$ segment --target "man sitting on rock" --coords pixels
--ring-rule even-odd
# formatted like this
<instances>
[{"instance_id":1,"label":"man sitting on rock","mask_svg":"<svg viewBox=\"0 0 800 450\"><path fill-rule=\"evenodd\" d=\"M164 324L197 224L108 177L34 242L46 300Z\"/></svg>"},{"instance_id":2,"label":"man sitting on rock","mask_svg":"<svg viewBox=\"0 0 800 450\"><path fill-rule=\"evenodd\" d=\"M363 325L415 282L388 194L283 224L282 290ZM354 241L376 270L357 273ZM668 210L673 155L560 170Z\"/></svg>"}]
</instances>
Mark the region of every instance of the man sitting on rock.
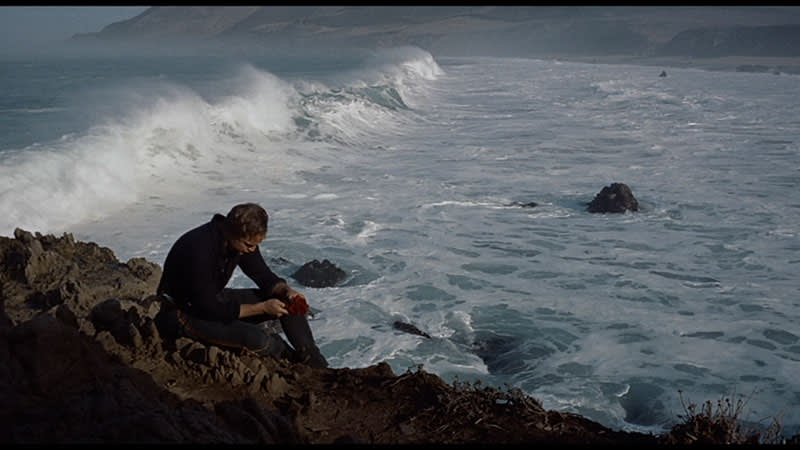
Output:
<instances>
[{"instance_id":1,"label":"man sitting on rock","mask_svg":"<svg viewBox=\"0 0 800 450\"><path fill-rule=\"evenodd\" d=\"M267 236L268 214L261 206L253 203L235 205L226 216L216 213L210 221L183 234L173 245L166 257L158 290L162 300L162 308L156 321L161 333L177 337L184 336L210 344L235 348L245 348L263 356L282 358L320 368L327 367L327 362L316 345L307 319L308 305L305 296L288 286L287 281L270 271L258 247ZM257 284L258 288L225 288L237 266ZM293 347L289 346L279 335L269 331L264 325L265 321L279 319L284 333Z\"/></svg>"}]
</instances>

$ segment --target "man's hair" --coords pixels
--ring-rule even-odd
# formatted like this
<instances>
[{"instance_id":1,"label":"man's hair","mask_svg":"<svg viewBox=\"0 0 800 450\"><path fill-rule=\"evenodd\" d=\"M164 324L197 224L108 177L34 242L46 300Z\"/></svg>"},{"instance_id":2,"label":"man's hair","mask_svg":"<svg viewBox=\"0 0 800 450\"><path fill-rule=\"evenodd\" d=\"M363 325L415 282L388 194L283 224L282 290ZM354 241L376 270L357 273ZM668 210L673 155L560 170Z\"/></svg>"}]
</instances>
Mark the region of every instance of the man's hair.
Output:
<instances>
[{"instance_id":1,"label":"man's hair","mask_svg":"<svg viewBox=\"0 0 800 450\"><path fill-rule=\"evenodd\" d=\"M267 213L260 205L253 203L242 203L234 206L228 213L226 217L226 224L227 232L232 236L236 238L245 238L267 233L269 217Z\"/></svg>"}]
</instances>

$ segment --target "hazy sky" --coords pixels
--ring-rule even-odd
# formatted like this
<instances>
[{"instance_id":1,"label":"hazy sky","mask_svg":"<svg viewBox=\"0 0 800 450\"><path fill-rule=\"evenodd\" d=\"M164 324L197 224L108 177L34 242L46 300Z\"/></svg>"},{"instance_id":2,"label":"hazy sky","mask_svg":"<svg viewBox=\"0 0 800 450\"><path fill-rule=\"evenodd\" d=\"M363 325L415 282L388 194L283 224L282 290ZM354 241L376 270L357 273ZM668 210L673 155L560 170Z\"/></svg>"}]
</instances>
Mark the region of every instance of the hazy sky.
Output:
<instances>
[{"instance_id":1,"label":"hazy sky","mask_svg":"<svg viewBox=\"0 0 800 450\"><path fill-rule=\"evenodd\" d=\"M69 39L73 34L99 31L108 24L134 17L148 8L147 6L76 6L72 7L56 6L36 6L32 7L16 6L0 6L0 45L7 48L11 46L30 44L38 44Z\"/></svg>"}]
</instances>

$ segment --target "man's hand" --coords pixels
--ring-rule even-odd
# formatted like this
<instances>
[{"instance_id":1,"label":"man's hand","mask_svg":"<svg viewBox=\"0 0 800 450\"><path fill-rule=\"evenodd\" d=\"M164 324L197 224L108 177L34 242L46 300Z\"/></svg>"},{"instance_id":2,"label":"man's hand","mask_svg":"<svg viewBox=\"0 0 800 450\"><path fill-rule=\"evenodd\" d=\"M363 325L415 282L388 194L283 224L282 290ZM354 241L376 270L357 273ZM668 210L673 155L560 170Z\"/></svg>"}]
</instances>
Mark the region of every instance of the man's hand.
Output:
<instances>
[{"instance_id":1,"label":"man's hand","mask_svg":"<svg viewBox=\"0 0 800 450\"><path fill-rule=\"evenodd\" d=\"M280 300L276 298L272 298L258 304L261 306L264 313L270 315L280 317L289 313L286 308L284 303Z\"/></svg>"},{"instance_id":2,"label":"man's hand","mask_svg":"<svg viewBox=\"0 0 800 450\"><path fill-rule=\"evenodd\" d=\"M276 317L280 317L289 313L286 308L285 304L280 300L276 298L270 298L268 300L252 304L246 303L240 305L240 312L239 317L241 318L265 314Z\"/></svg>"},{"instance_id":3,"label":"man's hand","mask_svg":"<svg viewBox=\"0 0 800 450\"><path fill-rule=\"evenodd\" d=\"M287 309L289 314L305 315L309 313L309 308L306 297L303 294L293 290L290 287L287 296L289 300L288 308Z\"/></svg>"}]
</instances>

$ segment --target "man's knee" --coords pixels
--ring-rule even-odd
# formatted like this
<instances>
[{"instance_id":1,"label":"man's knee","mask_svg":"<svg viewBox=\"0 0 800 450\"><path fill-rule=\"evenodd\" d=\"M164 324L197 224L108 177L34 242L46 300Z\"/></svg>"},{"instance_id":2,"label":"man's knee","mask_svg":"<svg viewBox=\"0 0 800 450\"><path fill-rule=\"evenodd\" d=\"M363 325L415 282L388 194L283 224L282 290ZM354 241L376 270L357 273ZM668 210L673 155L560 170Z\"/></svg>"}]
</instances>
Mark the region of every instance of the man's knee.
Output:
<instances>
[{"instance_id":1,"label":"man's knee","mask_svg":"<svg viewBox=\"0 0 800 450\"><path fill-rule=\"evenodd\" d=\"M269 356L277 358L283 358L288 359L292 356L293 352L286 342L282 338L276 334L268 334L262 332L260 337L250 349L263 356Z\"/></svg>"}]
</instances>

